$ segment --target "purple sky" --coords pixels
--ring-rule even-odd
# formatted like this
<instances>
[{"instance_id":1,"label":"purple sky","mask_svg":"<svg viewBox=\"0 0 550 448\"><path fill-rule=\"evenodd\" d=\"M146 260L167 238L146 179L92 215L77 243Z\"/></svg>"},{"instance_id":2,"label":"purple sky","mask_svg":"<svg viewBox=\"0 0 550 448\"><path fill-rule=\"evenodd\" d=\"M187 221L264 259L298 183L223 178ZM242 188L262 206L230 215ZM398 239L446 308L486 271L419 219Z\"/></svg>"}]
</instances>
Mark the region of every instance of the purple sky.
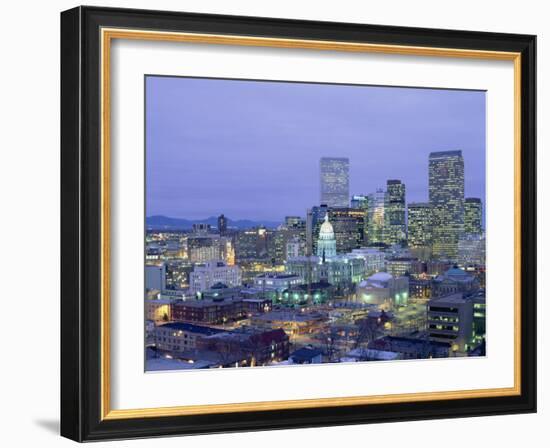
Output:
<instances>
[{"instance_id":1,"label":"purple sky","mask_svg":"<svg viewBox=\"0 0 550 448\"><path fill-rule=\"evenodd\" d=\"M481 197L485 207L485 92L297 83L181 78L148 76L146 80L146 148L147 216L158 215L192 219L201 219L223 213L232 219L281 220L287 215L305 216L306 209L319 203L319 158L323 156L346 157L350 158L350 194L367 194L385 185L387 179L401 179L406 185L408 202L428 200L428 156L431 151L462 149L465 162L465 196Z\"/></svg>"}]
</instances>

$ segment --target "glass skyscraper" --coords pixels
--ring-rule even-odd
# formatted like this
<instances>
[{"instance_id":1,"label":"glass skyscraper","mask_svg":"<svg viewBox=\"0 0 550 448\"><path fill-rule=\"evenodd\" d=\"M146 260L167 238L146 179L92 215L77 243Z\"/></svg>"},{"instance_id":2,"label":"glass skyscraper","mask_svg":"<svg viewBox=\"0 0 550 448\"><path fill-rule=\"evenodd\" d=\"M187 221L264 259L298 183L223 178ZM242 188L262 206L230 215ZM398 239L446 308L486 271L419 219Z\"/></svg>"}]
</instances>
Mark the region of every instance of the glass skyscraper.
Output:
<instances>
[{"instance_id":1,"label":"glass skyscraper","mask_svg":"<svg viewBox=\"0 0 550 448\"><path fill-rule=\"evenodd\" d=\"M399 180L387 180L386 208L385 212L386 226L385 239L387 244L396 244L406 240L405 199L405 185Z\"/></svg>"},{"instance_id":2,"label":"glass skyscraper","mask_svg":"<svg viewBox=\"0 0 550 448\"><path fill-rule=\"evenodd\" d=\"M458 240L464 229L464 161L460 150L453 151L431 152L429 158L429 200L433 213L433 256L438 258L456 260L458 253Z\"/></svg>"},{"instance_id":3,"label":"glass skyscraper","mask_svg":"<svg viewBox=\"0 0 550 448\"><path fill-rule=\"evenodd\" d=\"M349 207L349 158L336 158L322 157L320 161L320 204L324 204L330 207Z\"/></svg>"},{"instance_id":4,"label":"glass skyscraper","mask_svg":"<svg viewBox=\"0 0 550 448\"><path fill-rule=\"evenodd\" d=\"M466 198L464 205L464 233L471 234L482 234L482 203L480 198Z\"/></svg>"},{"instance_id":5,"label":"glass skyscraper","mask_svg":"<svg viewBox=\"0 0 550 448\"><path fill-rule=\"evenodd\" d=\"M408 203L408 243L409 247L414 248L427 247L431 246L432 240L432 228L433 224L432 217L432 209L429 203L424 202Z\"/></svg>"},{"instance_id":6,"label":"glass skyscraper","mask_svg":"<svg viewBox=\"0 0 550 448\"><path fill-rule=\"evenodd\" d=\"M381 243L386 243L385 232L385 218L386 192L382 189L377 189L376 192L369 195L367 221L368 244Z\"/></svg>"}]
</instances>

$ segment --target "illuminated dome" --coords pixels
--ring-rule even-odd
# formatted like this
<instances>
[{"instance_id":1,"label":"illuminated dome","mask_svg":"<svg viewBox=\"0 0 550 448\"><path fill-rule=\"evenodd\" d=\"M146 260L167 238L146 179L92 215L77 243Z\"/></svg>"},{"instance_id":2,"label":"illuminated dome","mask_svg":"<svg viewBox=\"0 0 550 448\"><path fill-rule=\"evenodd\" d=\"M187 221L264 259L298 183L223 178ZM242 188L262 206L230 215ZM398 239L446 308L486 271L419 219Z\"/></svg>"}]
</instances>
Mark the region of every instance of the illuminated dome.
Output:
<instances>
[{"instance_id":1,"label":"illuminated dome","mask_svg":"<svg viewBox=\"0 0 550 448\"><path fill-rule=\"evenodd\" d=\"M336 241L333 227L330 223L328 219L328 212L325 216L324 221L320 228L319 235L317 242L317 256L321 257L323 262L328 258L336 256Z\"/></svg>"},{"instance_id":2,"label":"illuminated dome","mask_svg":"<svg viewBox=\"0 0 550 448\"><path fill-rule=\"evenodd\" d=\"M331 240L335 238L334 231L332 224L329 222L328 217L328 212L325 216L325 217L324 221L320 228L319 235L319 239L326 240Z\"/></svg>"}]
</instances>

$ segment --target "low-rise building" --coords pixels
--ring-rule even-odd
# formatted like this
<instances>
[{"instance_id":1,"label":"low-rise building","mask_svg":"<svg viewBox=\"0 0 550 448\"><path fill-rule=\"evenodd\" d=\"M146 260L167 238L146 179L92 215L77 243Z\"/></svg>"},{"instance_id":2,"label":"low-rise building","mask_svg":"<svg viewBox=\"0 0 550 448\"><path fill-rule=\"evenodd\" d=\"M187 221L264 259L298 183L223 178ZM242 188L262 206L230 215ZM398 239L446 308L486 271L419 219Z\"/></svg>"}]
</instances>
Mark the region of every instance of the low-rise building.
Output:
<instances>
[{"instance_id":1,"label":"low-rise building","mask_svg":"<svg viewBox=\"0 0 550 448\"><path fill-rule=\"evenodd\" d=\"M254 279L254 286L257 288L273 289L279 292L281 292L286 289L288 289L303 283L303 278L297 275L285 273L265 273L258 276Z\"/></svg>"},{"instance_id":2,"label":"low-rise building","mask_svg":"<svg viewBox=\"0 0 550 448\"><path fill-rule=\"evenodd\" d=\"M424 269L424 264L417 259L410 257L398 257L386 260L386 271L394 277L400 277L406 275L418 275L422 273Z\"/></svg>"},{"instance_id":3,"label":"low-rise building","mask_svg":"<svg viewBox=\"0 0 550 448\"><path fill-rule=\"evenodd\" d=\"M217 353L220 359L220 365L226 366L235 363L240 367L250 366L267 365L285 360L289 357L289 338L282 329L252 329L248 328L243 330L221 333L209 336L201 339L198 347L199 349Z\"/></svg>"},{"instance_id":4,"label":"low-rise building","mask_svg":"<svg viewBox=\"0 0 550 448\"><path fill-rule=\"evenodd\" d=\"M406 305L408 300L409 288L409 278L405 276L394 278L391 274L384 272L379 272L360 282L357 286L357 300L360 302L388 307Z\"/></svg>"},{"instance_id":5,"label":"low-rise building","mask_svg":"<svg viewBox=\"0 0 550 448\"><path fill-rule=\"evenodd\" d=\"M301 306L309 303L312 304L319 304L326 303L334 297L334 288L329 282L316 282L318 283L303 284L289 288L283 291L279 298L279 303L288 306Z\"/></svg>"},{"instance_id":6,"label":"low-rise building","mask_svg":"<svg viewBox=\"0 0 550 448\"><path fill-rule=\"evenodd\" d=\"M438 297L456 293L470 293L478 290L480 286L479 280L474 276L455 266L447 270L444 274L440 275L433 279L432 288L432 297Z\"/></svg>"},{"instance_id":7,"label":"low-rise building","mask_svg":"<svg viewBox=\"0 0 550 448\"><path fill-rule=\"evenodd\" d=\"M386 270L385 269L386 255L380 248L366 248L357 248L352 250L351 255L360 257L364 259L365 265L365 274L367 275Z\"/></svg>"},{"instance_id":8,"label":"low-rise building","mask_svg":"<svg viewBox=\"0 0 550 448\"><path fill-rule=\"evenodd\" d=\"M468 233L460 236L458 243L458 264L463 267L470 266L485 266L485 255L486 253L485 234L474 234Z\"/></svg>"},{"instance_id":9,"label":"low-rise building","mask_svg":"<svg viewBox=\"0 0 550 448\"><path fill-rule=\"evenodd\" d=\"M290 364L318 364L322 363L323 355L322 351L318 349L311 347L303 347L290 354L289 359Z\"/></svg>"},{"instance_id":10,"label":"low-rise building","mask_svg":"<svg viewBox=\"0 0 550 448\"><path fill-rule=\"evenodd\" d=\"M172 304L174 303L174 299L155 299L151 300L147 299L145 301L145 318L157 324L163 322L167 322L172 320Z\"/></svg>"},{"instance_id":11,"label":"low-rise building","mask_svg":"<svg viewBox=\"0 0 550 448\"><path fill-rule=\"evenodd\" d=\"M160 264L148 265L145 266L145 286L146 290L152 290L161 291L166 289L166 267L164 263Z\"/></svg>"},{"instance_id":12,"label":"low-rise building","mask_svg":"<svg viewBox=\"0 0 550 448\"><path fill-rule=\"evenodd\" d=\"M201 265L196 265L190 275L190 288L192 292L198 292L210 289L217 283L221 283L229 287L240 286L242 283L241 270L239 266L231 266L222 261L209 261Z\"/></svg>"},{"instance_id":13,"label":"low-rise building","mask_svg":"<svg viewBox=\"0 0 550 448\"><path fill-rule=\"evenodd\" d=\"M247 314L245 310L241 299L227 299L223 300L190 300L179 302L175 302L172 306L172 320L180 322L193 322L200 323L217 324L246 317Z\"/></svg>"},{"instance_id":14,"label":"low-rise building","mask_svg":"<svg viewBox=\"0 0 550 448\"><path fill-rule=\"evenodd\" d=\"M428 302L427 319L428 330L430 340L449 343L453 351L465 353L481 342L485 335L485 297L483 292L479 292L475 294L456 293L432 299Z\"/></svg>"},{"instance_id":15,"label":"low-rise building","mask_svg":"<svg viewBox=\"0 0 550 448\"><path fill-rule=\"evenodd\" d=\"M304 284L309 282L316 283L325 281L331 284L336 288L342 290L350 289L364 277L365 273L365 261L363 257L357 255L349 254L347 255L338 255L323 259L322 257L314 256L297 257L287 260L285 267L285 271L304 279Z\"/></svg>"},{"instance_id":16,"label":"low-rise building","mask_svg":"<svg viewBox=\"0 0 550 448\"><path fill-rule=\"evenodd\" d=\"M415 359L438 358L450 357L450 344L446 342L433 341L426 338L418 338L395 336L385 336L368 343L368 349L377 350L385 352L392 352L400 354L402 359Z\"/></svg>"},{"instance_id":17,"label":"low-rise building","mask_svg":"<svg viewBox=\"0 0 550 448\"><path fill-rule=\"evenodd\" d=\"M409 297L412 299L427 299L431 298L432 294L432 279L428 278L416 277L409 277Z\"/></svg>"},{"instance_id":18,"label":"low-rise building","mask_svg":"<svg viewBox=\"0 0 550 448\"><path fill-rule=\"evenodd\" d=\"M197 341L204 337L225 332L224 330L178 322L171 322L156 327L154 331L155 333L155 346L157 350L169 352L178 352L196 348L197 346Z\"/></svg>"},{"instance_id":19,"label":"low-rise building","mask_svg":"<svg viewBox=\"0 0 550 448\"><path fill-rule=\"evenodd\" d=\"M289 337L306 334L311 334L316 332L325 327L327 319L325 315L314 312L302 312L286 310L276 310L269 313L261 314L251 317L251 325L258 328L271 329L283 329Z\"/></svg>"}]
</instances>

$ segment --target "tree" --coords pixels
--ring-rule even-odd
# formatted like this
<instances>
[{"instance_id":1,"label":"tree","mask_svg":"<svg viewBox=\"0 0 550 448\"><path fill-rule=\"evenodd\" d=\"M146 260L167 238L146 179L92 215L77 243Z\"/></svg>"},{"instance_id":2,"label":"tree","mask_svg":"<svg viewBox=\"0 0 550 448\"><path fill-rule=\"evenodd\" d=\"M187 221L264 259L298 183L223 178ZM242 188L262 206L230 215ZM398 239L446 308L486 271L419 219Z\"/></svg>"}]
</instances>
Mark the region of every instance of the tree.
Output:
<instances>
[{"instance_id":1,"label":"tree","mask_svg":"<svg viewBox=\"0 0 550 448\"><path fill-rule=\"evenodd\" d=\"M319 339L323 347L323 350L328 359L328 362L334 362L337 354L338 354L338 347L341 340L342 339L340 333L337 328L329 326L319 335Z\"/></svg>"},{"instance_id":2,"label":"tree","mask_svg":"<svg viewBox=\"0 0 550 448\"><path fill-rule=\"evenodd\" d=\"M381 319L369 318L367 318L356 321L357 330L353 342L353 347L356 348L360 347L363 343L367 343L375 339L382 333L382 329L384 324Z\"/></svg>"}]
</instances>

